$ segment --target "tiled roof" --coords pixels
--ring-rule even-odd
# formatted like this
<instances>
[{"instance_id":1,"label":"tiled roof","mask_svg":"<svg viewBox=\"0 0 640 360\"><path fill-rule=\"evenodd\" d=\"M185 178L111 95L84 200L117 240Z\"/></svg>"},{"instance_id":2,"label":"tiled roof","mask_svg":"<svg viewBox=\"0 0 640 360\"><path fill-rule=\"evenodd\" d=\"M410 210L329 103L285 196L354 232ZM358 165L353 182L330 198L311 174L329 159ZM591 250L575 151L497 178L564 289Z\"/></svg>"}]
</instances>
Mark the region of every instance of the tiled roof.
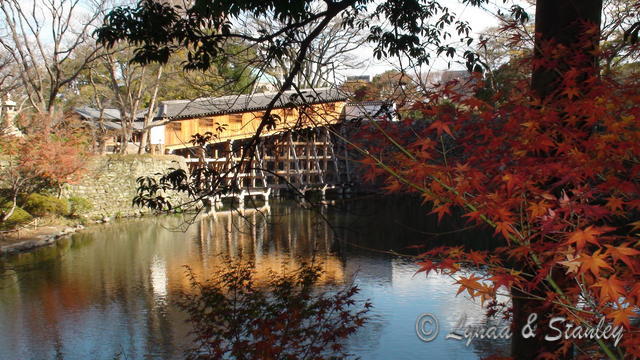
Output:
<instances>
[{"instance_id":1,"label":"tiled roof","mask_svg":"<svg viewBox=\"0 0 640 360\"><path fill-rule=\"evenodd\" d=\"M363 101L353 101L347 102L347 105L358 106L364 106L375 105L379 106L384 105L392 105L395 103L391 100L367 100Z\"/></svg>"},{"instance_id":2,"label":"tiled roof","mask_svg":"<svg viewBox=\"0 0 640 360\"><path fill-rule=\"evenodd\" d=\"M93 127L97 127L101 126L108 130L117 130L122 129L119 109L109 108L104 109L102 116L102 122L101 124L97 121L100 120L100 111L101 110L85 106L85 107L74 108L74 111L87 121L88 124ZM131 126L135 130L141 130L143 126L143 121L134 121Z\"/></svg>"},{"instance_id":3,"label":"tiled roof","mask_svg":"<svg viewBox=\"0 0 640 360\"><path fill-rule=\"evenodd\" d=\"M74 111L86 119L100 119L100 110L86 106L82 107L74 108ZM111 121L115 120L120 121L120 110L113 108L105 108L102 114L102 118L105 120L111 120Z\"/></svg>"},{"instance_id":4,"label":"tiled roof","mask_svg":"<svg viewBox=\"0 0 640 360\"><path fill-rule=\"evenodd\" d=\"M271 93L262 93L250 95L235 95L211 98L201 98L193 100L176 100L164 101L159 104L157 118L164 118L175 119L228 114L241 112L265 110L274 97L278 93L275 92ZM302 97L296 90L285 91L275 104L274 108L282 108L307 104L314 104L347 100L348 94L338 89L332 88L317 88L315 89L301 89Z\"/></svg>"}]
</instances>

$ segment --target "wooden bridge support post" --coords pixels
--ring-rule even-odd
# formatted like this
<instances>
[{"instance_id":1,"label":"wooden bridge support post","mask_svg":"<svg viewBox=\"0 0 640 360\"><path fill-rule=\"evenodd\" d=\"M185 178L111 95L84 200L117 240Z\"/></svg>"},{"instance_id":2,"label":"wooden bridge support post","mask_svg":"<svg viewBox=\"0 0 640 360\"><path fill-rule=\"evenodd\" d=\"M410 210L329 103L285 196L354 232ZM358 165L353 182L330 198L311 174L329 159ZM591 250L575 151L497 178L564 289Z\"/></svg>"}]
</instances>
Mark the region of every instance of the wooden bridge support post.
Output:
<instances>
[{"instance_id":1,"label":"wooden bridge support post","mask_svg":"<svg viewBox=\"0 0 640 360\"><path fill-rule=\"evenodd\" d=\"M268 188L267 180L264 169L267 163L266 161L263 161L266 155L264 144L261 140L256 146L255 151L256 164L257 168L256 174L260 179L262 183L262 187Z\"/></svg>"},{"instance_id":2,"label":"wooden bridge support post","mask_svg":"<svg viewBox=\"0 0 640 360\"><path fill-rule=\"evenodd\" d=\"M317 172L318 180L320 184L325 184L324 177L324 173L325 169L323 169L320 163L316 144L317 140L316 131L314 131L311 144L312 145L312 149L314 161L314 165ZM326 158L327 154L326 151L323 155L325 159L325 167L326 165Z\"/></svg>"},{"instance_id":3,"label":"wooden bridge support post","mask_svg":"<svg viewBox=\"0 0 640 360\"><path fill-rule=\"evenodd\" d=\"M292 183L291 172L291 149L289 144L287 144L286 149L286 153L284 169L285 172L284 177L287 181L287 183Z\"/></svg>"},{"instance_id":4,"label":"wooden bridge support post","mask_svg":"<svg viewBox=\"0 0 640 360\"><path fill-rule=\"evenodd\" d=\"M327 146L326 148L329 152L331 154L331 158L333 165L335 173L334 176L334 180L336 184L340 184L341 180L341 176L339 168L338 161L334 147L334 145L331 139L330 133L328 128L325 128L325 133Z\"/></svg>"},{"instance_id":5,"label":"wooden bridge support post","mask_svg":"<svg viewBox=\"0 0 640 360\"><path fill-rule=\"evenodd\" d=\"M299 161L297 154L297 147L293 141L293 137L290 131L288 135L289 146L289 150L292 155L298 183L301 187L305 185L303 181L302 174Z\"/></svg>"}]
</instances>

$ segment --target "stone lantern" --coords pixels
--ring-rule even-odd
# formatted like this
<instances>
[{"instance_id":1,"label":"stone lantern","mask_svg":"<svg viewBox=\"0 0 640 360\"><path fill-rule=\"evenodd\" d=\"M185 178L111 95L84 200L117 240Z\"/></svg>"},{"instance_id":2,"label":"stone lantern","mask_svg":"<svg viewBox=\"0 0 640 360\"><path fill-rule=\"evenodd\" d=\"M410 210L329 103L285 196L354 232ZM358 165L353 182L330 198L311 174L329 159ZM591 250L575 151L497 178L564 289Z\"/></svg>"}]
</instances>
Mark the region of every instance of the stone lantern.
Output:
<instances>
[{"instance_id":1,"label":"stone lantern","mask_svg":"<svg viewBox=\"0 0 640 360\"><path fill-rule=\"evenodd\" d=\"M8 135L19 136L23 136L22 132L16 127L15 122L15 118L17 114L16 107L16 102L11 100L8 94L7 97L0 100L1 109L0 110L0 130L3 134Z\"/></svg>"}]
</instances>

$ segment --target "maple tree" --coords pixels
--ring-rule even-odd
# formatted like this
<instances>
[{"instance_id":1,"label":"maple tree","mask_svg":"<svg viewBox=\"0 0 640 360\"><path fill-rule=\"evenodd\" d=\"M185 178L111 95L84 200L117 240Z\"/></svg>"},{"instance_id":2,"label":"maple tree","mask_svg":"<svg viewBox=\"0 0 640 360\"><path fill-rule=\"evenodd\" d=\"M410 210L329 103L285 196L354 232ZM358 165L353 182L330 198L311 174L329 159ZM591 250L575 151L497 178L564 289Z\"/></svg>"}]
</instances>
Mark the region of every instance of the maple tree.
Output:
<instances>
[{"instance_id":1,"label":"maple tree","mask_svg":"<svg viewBox=\"0 0 640 360\"><path fill-rule=\"evenodd\" d=\"M640 335L632 321L640 304L639 266L640 254L639 221L633 221L640 208L640 88L637 75L623 78L594 71L593 56L602 56L593 45L594 26L583 22L580 37L572 48L551 41L542 43L535 57L521 60L520 66L543 75L545 79L531 87L528 79L514 79L509 89L487 100L461 93L459 83L447 83L412 106L418 115L398 123L367 123L351 147L365 155L363 161L370 169L368 180L383 179L389 192L418 192L439 219L461 209L470 223L492 228L498 248L490 252L439 246L420 253L420 272L452 275L463 292L487 304L491 314L510 305L499 302L497 294L509 292L515 298L526 298L530 311L562 317L575 324L595 325L603 317L626 330L618 348L603 340L562 339L554 346L529 353L528 357L556 358L605 356L611 358L640 357ZM479 76L465 87L483 88L482 80ZM478 270L471 276L462 270L470 268Z\"/></svg>"},{"instance_id":2,"label":"maple tree","mask_svg":"<svg viewBox=\"0 0 640 360\"><path fill-rule=\"evenodd\" d=\"M4 163L0 168L0 175L3 180L2 185L11 202L10 209L0 217L0 222L8 219L12 214L17 204L18 196L23 193L35 192L45 189L59 190L64 183L73 183L79 180L83 173L88 157L86 141L81 130L62 127L56 127L49 134L35 133L24 137L8 136L0 136L0 154Z\"/></svg>"}]
</instances>

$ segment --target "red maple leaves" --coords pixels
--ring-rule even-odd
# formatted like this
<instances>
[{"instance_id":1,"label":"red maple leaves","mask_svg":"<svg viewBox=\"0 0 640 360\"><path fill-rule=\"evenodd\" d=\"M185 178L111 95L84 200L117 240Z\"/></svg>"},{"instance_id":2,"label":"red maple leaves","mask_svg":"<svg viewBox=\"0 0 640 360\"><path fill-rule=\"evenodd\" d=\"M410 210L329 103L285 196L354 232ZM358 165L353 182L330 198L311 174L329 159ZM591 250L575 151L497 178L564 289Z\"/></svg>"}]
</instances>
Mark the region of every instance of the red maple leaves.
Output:
<instances>
[{"instance_id":1,"label":"red maple leaves","mask_svg":"<svg viewBox=\"0 0 640 360\"><path fill-rule=\"evenodd\" d=\"M379 164L372 164L375 176L385 178L389 190L396 192L418 192L423 199L433 205L433 212L440 219L458 209L470 223L492 227L497 242L509 244L489 254L458 248L441 247L421 254L420 272L438 271L454 276L461 292L485 301L495 297L499 288L516 288L529 294L554 312L586 323L595 322L603 315L615 323L631 328L630 319L640 304L639 268L640 246L638 213L640 202L640 79L628 77L623 81L574 68L567 71L554 94L543 101L529 93L527 82L514 84L511 92L489 100L481 100L467 92L453 95L455 90L445 86L447 102L443 93L426 94L424 101L413 105L414 117L401 123L383 124L386 135L395 138L393 146L383 147L381 159L388 171L380 171ZM640 342L637 337L631 335L622 345L630 354ZM460 275L461 263L484 270L473 275ZM535 295L530 289L544 289L546 296ZM375 138L375 129L363 138ZM552 64L554 59L548 60L542 67Z\"/></svg>"},{"instance_id":2,"label":"red maple leaves","mask_svg":"<svg viewBox=\"0 0 640 360\"><path fill-rule=\"evenodd\" d=\"M586 244L589 243L596 245L600 245L600 239L599 241L598 236L606 232L614 230L614 228L608 227L596 227L590 226L584 229L579 229L569 234L568 239L566 243L567 245L576 244L576 249L579 253L583 249Z\"/></svg>"}]
</instances>

